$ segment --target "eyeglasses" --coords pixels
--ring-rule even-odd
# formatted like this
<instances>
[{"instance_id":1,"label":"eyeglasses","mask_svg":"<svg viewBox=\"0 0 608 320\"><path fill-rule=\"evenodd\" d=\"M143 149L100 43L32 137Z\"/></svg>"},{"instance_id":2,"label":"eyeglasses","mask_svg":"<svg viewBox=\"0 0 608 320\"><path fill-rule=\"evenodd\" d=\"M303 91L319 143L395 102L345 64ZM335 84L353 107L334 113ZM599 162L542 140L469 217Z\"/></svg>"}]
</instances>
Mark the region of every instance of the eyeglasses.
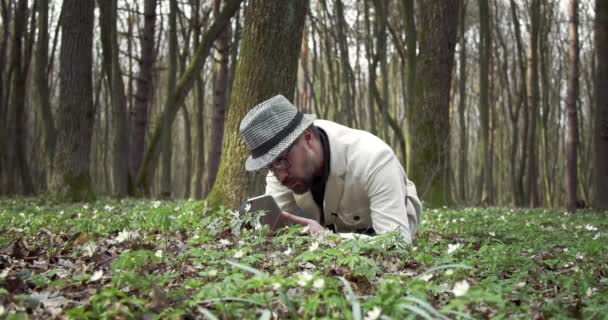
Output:
<instances>
[{"instance_id":1,"label":"eyeglasses","mask_svg":"<svg viewBox=\"0 0 608 320\"><path fill-rule=\"evenodd\" d=\"M267 169L272 171L277 170L284 170L288 169L291 165L291 164L288 159L288 156L292 149L297 143L300 140L298 139L290 146L280 155L267 167Z\"/></svg>"}]
</instances>

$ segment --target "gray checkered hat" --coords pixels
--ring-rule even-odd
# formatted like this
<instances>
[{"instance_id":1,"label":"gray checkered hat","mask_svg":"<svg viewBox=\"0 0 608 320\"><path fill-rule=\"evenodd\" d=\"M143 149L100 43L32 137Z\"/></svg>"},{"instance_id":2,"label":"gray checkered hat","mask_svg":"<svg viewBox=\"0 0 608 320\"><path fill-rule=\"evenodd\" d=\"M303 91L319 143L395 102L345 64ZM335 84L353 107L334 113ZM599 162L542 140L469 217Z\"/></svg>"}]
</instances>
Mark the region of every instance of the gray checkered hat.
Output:
<instances>
[{"instance_id":1,"label":"gray checkered hat","mask_svg":"<svg viewBox=\"0 0 608 320\"><path fill-rule=\"evenodd\" d=\"M245 167L246 171L255 171L268 166L284 151L312 124L317 117L311 114L304 114L301 112L282 95L277 95L257 105L245 115L240 124L240 133L251 154L246 160Z\"/></svg>"}]
</instances>

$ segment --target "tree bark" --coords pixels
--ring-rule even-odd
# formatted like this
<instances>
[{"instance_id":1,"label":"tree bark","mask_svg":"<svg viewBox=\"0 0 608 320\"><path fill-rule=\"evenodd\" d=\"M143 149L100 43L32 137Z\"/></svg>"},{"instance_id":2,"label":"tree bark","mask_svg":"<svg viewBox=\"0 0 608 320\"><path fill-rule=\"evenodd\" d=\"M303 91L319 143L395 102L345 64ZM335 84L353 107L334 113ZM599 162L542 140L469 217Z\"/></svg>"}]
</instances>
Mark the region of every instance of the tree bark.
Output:
<instances>
[{"instance_id":1,"label":"tree bark","mask_svg":"<svg viewBox=\"0 0 608 320\"><path fill-rule=\"evenodd\" d=\"M224 127L227 97L228 77L228 66L230 58L229 46L230 32L230 25L226 26L219 36L215 43L216 54L215 55L215 72L213 112L213 120L211 128L211 146L208 157L208 170L206 190L211 190L214 184L221 159L224 134ZM220 12L222 4L222 0L214 0L214 5L213 10L216 17Z\"/></svg>"},{"instance_id":2,"label":"tree bark","mask_svg":"<svg viewBox=\"0 0 608 320\"><path fill-rule=\"evenodd\" d=\"M175 93L177 73L177 55L179 50L177 40L177 23L178 5L177 0L170 0L169 24L168 37L168 56L167 87L165 99L165 104L164 108L165 112L173 108L173 96ZM173 119L165 117L161 123L161 141L162 157L160 191L161 198L170 198L172 193L172 188L171 184L172 176L172 135Z\"/></svg>"},{"instance_id":3,"label":"tree bark","mask_svg":"<svg viewBox=\"0 0 608 320\"><path fill-rule=\"evenodd\" d=\"M128 155L129 151L127 127L127 106L121 67L120 68L118 35L117 28L117 0L100 0L98 3L100 10L100 20L102 45L104 52L104 62L109 83L112 108L113 129L112 154L112 168L113 188L112 192L115 197L121 198L127 195L128 179Z\"/></svg>"},{"instance_id":4,"label":"tree bark","mask_svg":"<svg viewBox=\"0 0 608 320\"><path fill-rule=\"evenodd\" d=\"M601 0L596 0L596 17L594 31L597 61L597 75L595 81L595 104L596 108L595 117L595 127L594 166L596 171L594 184L595 194L595 200L594 207L601 209L608 209L608 166L605 165L608 158L608 2Z\"/></svg>"},{"instance_id":5,"label":"tree bark","mask_svg":"<svg viewBox=\"0 0 608 320\"><path fill-rule=\"evenodd\" d=\"M460 199L466 204L467 198L467 187L466 183L467 179L467 156L468 144L466 122L465 118L466 98L466 91L467 71L466 67L467 61L467 47L465 30L466 8L467 0L461 0L459 9L460 13L459 30L460 35L459 44L460 51L459 58L460 72L459 89L459 103L458 107L460 131L460 138L458 154L459 163L458 168L458 187Z\"/></svg>"},{"instance_id":6,"label":"tree bark","mask_svg":"<svg viewBox=\"0 0 608 320\"><path fill-rule=\"evenodd\" d=\"M239 124L246 112L260 102L277 94L282 94L291 100L296 85L298 59L307 1L293 0L276 1L272 0L250 0L246 14L243 39L226 123L222 159L230 159L221 163L216 184L208 198L212 204L221 204L227 207L238 207L250 189L254 189L254 175L247 174L244 169L244 163L249 153L239 135Z\"/></svg>"},{"instance_id":7,"label":"tree bark","mask_svg":"<svg viewBox=\"0 0 608 320\"><path fill-rule=\"evenodd\" d=\"M567 115L567 146L566 155L567 159L566 170L566 189L567 207L569 211L575 211L577 208L577 177L577 155L578 135L577 112L577 103L579 92L579 50L578 27L578 0L569 0L569 40L568 85L566 101Z\"/></svg>"},{"instance_id":8,"label":"tree bark","mask_svg":"<svg viewBox=\"0 0 608 320\"><path fill-rule=\"evenodd\" d=\"M94 199L89 170L90 145L94 120L94 113L92 97L92 55L94 12L95 4L93 0L64 0L64 13L62 22L60 84L60 102L57 115L57 124L58 132L53 174L49 186L50 191L58 197L65 200L78 201Z\"/></svg>"},{"instance_id":9,"label":"tree bark","mask_svg":"<svg viewBox=\"0 0 608 320\"><path fill-rule=\"evenodd\" d=\"M491 53L489 10L489 0L479 0L480 36L480 51L479 55L480 61L479 79L480 93L481 140L483 152L482 170L485 199L482 195L482 202L490 206L493 204L492 179L491 165L489 131L490 125L489 76L490 72L489 67L489 61Z\"/></svg>"},{"instance_id":10,"label":"tree bark","mask_svg":"<svg viewBox=\"0 0 608 320\"><path fill-rule=\"evenodd\" d=\"M139 67L139 74L137 78L137 91L135 95L135 100L132 112L130 116L130 142L129 161L131 178L134 180L138 172L144 155L145 137L148 121L148 111L153 89L153 77L152 73L155 60L155 38L156 12L157 0L146 0L144 4L144 25L142 35L140 39L141 55ZM134 189L129 192L134 195Z\"/></svg>"},{"instance_id":11,"label":"tree bark","mask_svg":"<svg viewBox=\"0 0 608 320\"><path fill-rule=\"evenodd\" d=\"M528 73L527 77L528 95L528 100L529 130L527 140L529 163L529 170L527 184L529 188L529 206L534 208L539 206L538 173L537 137L536 128L539 98L538 75L538 44L539 22L540 7L539 0L532 0L530 11L531 19L530 42L528 50Z\"/></svg>"},{"instance_id":12,"label":"tree bark","mask_svg":"<svg viewBox=\"0 0 608 320\"><path fill-rule=\"evenodd\" d=\"M449 101L451 81L457 30L459 0L438 0L428 1L419 1L420 14L419 35L419 53L416 65L417 70L416 97L417 102L412 114L417 120L412 122L412 133L411 172L412 180L419 186L418 190L427 205L432 206L440 206L451 202L449 190Z\"/></svg>"},{"instance_id":13,"label":"tree bark","mask_svg":"<svg viewBox=\"0 0 608 320\"><path fill-rule=\"evenodd\" d=\"M49 49L48 26L48 11L49 7L47 1L39 1L38 6L39 21L38 36L36 47L35 72L35 86L37 93L37 105L42 121L44 133L44 142L46 158L46 167L48 171L52 171L52 165L53 155L56 139L56 130L51 110L51 106L48 83L47 69Z\"/></svg>"}]
</instances>

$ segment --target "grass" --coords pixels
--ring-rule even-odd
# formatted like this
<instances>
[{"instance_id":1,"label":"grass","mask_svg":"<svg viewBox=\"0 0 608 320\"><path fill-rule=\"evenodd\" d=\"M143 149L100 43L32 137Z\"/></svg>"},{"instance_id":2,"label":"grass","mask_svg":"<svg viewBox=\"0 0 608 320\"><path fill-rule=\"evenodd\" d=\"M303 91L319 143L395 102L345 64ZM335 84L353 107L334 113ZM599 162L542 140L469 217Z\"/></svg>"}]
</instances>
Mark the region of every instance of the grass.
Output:
<instances>
[{"instance_id":1,"label":"grass","mask_svg":"<svg viewBox=\"0 0 608 320\"><path fill-rule=\"evenodd\" d=\"M106 200L82 204L53 204L39 198L0 199L0 316L9 319L61 317L80 319L116 318L235 318L258 319L286 318L397 319L442 319L495 318L554 319L577 318L608 319L608 213L581 211L571 214L562 210L466 209L426 210L417 239L412 246L403 246L397 234L388 234L369 239L344 239L330 234L308 235L298 226L289 227L273 236L265 229L243 229L231 210L213 209L198 201Z\"/></svg>"}]
</instances>

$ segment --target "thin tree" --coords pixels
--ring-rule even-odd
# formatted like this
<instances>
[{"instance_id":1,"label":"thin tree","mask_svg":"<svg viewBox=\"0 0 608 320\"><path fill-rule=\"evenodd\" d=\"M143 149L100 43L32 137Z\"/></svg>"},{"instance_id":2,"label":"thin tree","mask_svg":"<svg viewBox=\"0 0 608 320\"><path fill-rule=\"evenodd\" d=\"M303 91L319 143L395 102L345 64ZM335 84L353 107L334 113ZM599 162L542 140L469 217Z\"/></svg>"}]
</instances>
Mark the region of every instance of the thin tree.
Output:
<instances>
[{"instance_id":1,"label":"thin tree","mask_svg":"<svg viewBox=\"0 0 608 320\"><path fill-rule=\"evenodd\" d=\"M527 152L529 160L529 168L527 184L529 188L529 206L533 208L539 206L538 173L537 137L536 128L539 98L538 73L538 38L539 30L540 0L532 0L530 7L530 33L529 31L530 40L528 50L528 73L527 77L528 95L528 100L529 130L527 140Z\"/></svg>"},{"instance_id":2,"label":"thin tree","mask_svg":"<svg viewBox=\"0 0 608 320\"><path fill-rule=\"evenodd\" d=\"M466 100L467 62L467 46L465 30L465 22L466 16L467 0L461 0L459 11L460 16L459 27L459 72L460 76L459 83L459 102L458 106L460 133L460 137L458 155L458 188L460 192L461 201L466 202L467 198L467 188L466 184L467 178L467 154L468 146L467 131L465 117Z\"/></svg>"},{"instance_id":3,"label":"thin tree","mask_svg":"<svg viewBox=\"0 0 608 320\"><path fill-rule=\"evenodd\" d=\"M480 63L479 77L480 95L480 105L479 105L481 120L481 136L483 152L482 169L482 182L484 186L485 199L481 200L488 205L493 205L492 175L490 163L491 161L489 149L490 142L489 137L490 118L489 117L490 112L489 89L489 60L491 53L489 12L489 0L479 0L480 35L480 51L479 55Z\"/></svg>"},{"instance_id":4,"label":"thin tree","mask_svg":"<svg viewBox=\"0 0 608 320\"><path fill-rule=\"evenodd\" d=\"M566 180L566 190L567 206L568 210L573 211L577 209L577 183L577 156L578 134L577 111L577 103L579 92L579 50L578 27L578 0L569 0L569 58L568 67L568 85L566 102L567 114L567 146L566 155L567 159Z\"/></svg>"},{"instance_id":5,"label":"thin tree","mask_svg":"<svg viewBox=\"0 0 608 320\"><path fill-rule=\"evenodd\" d=\"M74 201L89 200L94 198L89 171L90 148L95 111L93 107L92 82L92 53L94 14L95 4L94 0L65 0L63 4L64 8L61 26L62 31L60 59L61 63L60 74L60 89L59 104L57 114L57 127L58 131L53 174L48 188L53 194L62 199Z\"/></svg>"},{"instance_id":6,"label":"thin tree","mask_svg":"<svg viewBox=\"0 0 608 320\"><path fill-rule=\"evenodd\" d=\"M113 135L112 169L113 193L116 197L123 197L127 195L128 175L128 155L129 151L127 127L127 106L121 67L120 68L118 35L117 26L117 6L118 0L100 0L98 3L100 10L101 39L102 43L105 69L109 85L107 86L111 88L110 95L112 105Z\"/></svg>"},{"instance_id":7,"label":"thin tree","mask_svg":"<svg viewBox=\"0 0 608 320\"><path fill-rule=\"evenodd\" d=\"M217 180L208 198L212 203L221 204L227 207L237 207L242 199L253 186L254 177L245 173L244 164L248 152L239 134L239 124L246 112L258 103L277 94L281 94L292 100L297 77L297 68L307 1L295 0L276 1L272 0L250 0L246 13L243 39L227 117L222 158L230 160L221 162Z\"/></svg>"},{"instance_id":8,"label":"thin tree","mask_svg":"<svg viewBox=\"0 0 608 320\"><path fill-rule=\"evenodd\" d=\"M130 175L132 179L135 179L141 164L143 157L145 137L148 121L148 111L153 89L153 76L152 72L156 56L154 51L155 43L156 8L158 0L145 0L144 5L144 25L140 40L140 48L141 52L139 62L139 74L137 77L137 90L135 94L135 100L130 119L130 144L129 157ZM129 192L133 194L134 190Z\"/></svg>"}]
</instances>

